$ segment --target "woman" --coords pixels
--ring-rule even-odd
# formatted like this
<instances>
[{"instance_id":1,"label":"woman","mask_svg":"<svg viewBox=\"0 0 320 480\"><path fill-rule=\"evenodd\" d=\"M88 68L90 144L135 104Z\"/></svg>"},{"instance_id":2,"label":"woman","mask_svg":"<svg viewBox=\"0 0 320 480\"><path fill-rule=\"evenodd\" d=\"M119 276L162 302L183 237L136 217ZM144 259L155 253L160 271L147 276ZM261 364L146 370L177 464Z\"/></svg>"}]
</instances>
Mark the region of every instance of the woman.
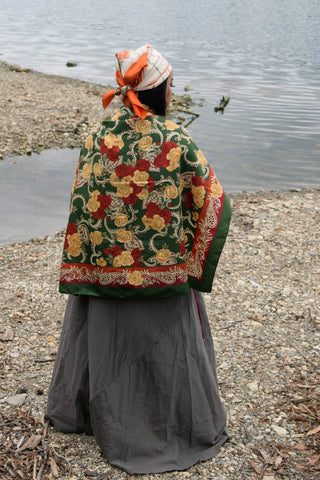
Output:
<instances>
[{"instance_id":1,"label":"woman","mask_svg":"<svg viewBox=\"0 0 320 480\"><path fill-rule=\"evenodd\" d=\"M230 206L221 186L202 153L185 130L164 118L172 93L172 67L150 44L135 50L116 54L116 77L119 87L104 94L103 103L106 108L115 95L122 95L124 105L111 117L106 117L86 140L81 153L73 188L61 270L60 291L69 295L60 343L49 394L46 416L59 431L93 433L107 460L130 473L150 473L185 469L197 462L213 457L227 438L225 413L219 397L212 339L201 291L211 291L213 277L227 233L231 214Z\"/></svg>"}]
</instances>

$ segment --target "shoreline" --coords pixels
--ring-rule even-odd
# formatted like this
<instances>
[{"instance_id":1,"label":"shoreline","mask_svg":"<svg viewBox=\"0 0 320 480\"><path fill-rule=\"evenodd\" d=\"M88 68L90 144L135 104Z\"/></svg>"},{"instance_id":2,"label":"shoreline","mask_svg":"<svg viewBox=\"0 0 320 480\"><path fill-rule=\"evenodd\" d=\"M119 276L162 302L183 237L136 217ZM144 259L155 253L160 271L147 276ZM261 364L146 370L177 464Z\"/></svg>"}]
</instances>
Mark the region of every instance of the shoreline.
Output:
<instances>
[{"instance_id":1,"label":"shoreline","mask_svg":"<svg viewBox=\"0 0 320 480\"><path fill-rule=\"evenodd\" d=\"M13 155L29 155L49 149L76 148L81 148L84 140L93 128L95 124L107 115L114 113L121 103L120 97L113 100L106 110L102 106L102 98L105 92L113 87L57 75L48 74L0 61L0 88L2 104L0 110L0 160ZM172 106L169 112L173 114L183 113L184 115L194 117L194 113L190 107L193 102L187 94L178 96L173 94Z\"/></svg>"},{"instance_id":2,"label":"shoreline","mask_svg":"<svg viewBox=\"0 0 320 480\"><path fill-rule=\"evenodd\" d=\"M264 190L254 191L244 191L231 193L227 193L231 203L231 205L237 204L244 200L254 203L259 199L264 198L264 201L270 202L274 199L282 195L301 194L312 193L320 190L320 185L311 187L307 186L299 188L284 189L278 190L272 190L268 191ZM55 238L65 234L65 229L62 225L62 228L49 234L45 233L35 236L18 240L9 241L4 243L0 243L0 249L11 246L13 247L39 241L44 241L48 238ZM64 221L67 222L67 217Z\"/></svg>"},{"instance_id":3,"label":"shoreline","mask_svg":"<svg viewBox=\"0 0 320 480\"><path fill-rule=\"evenodd\" d=\"M16 65L12 65L0 61L0 89L3 102L0 111L0 160L7 156L37 153L47 149L58 148L72 148L81 147L83 140L97 122L106 115L101 102L102 96L110 87L67 77L42 73Z\"/></svg>"}]
</instances>

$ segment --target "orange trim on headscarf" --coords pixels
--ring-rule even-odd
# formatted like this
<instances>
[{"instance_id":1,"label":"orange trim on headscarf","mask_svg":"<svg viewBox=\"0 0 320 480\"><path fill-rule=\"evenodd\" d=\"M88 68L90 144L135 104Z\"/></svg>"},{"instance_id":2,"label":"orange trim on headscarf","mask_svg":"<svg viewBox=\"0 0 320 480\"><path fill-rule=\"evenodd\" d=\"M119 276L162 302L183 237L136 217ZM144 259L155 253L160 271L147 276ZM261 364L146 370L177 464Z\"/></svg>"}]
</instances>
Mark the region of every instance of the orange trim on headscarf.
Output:
<instances>
[{"instance_id":1,"label":"orange trim on headscarf","mask_svg":"<svg viewBox=\"0 0 320 480\"><path fill-rule=\"evenodd\" d=\"M143 74L143 68L148 67L148 53L146 52L140 56L138 60L131 65L123 77L122 73L119 67L116 72L116 79L118 84L120 88L125 87L130 87L124 95L124 100L125 104L132 107L135 114L141 118L146 119L147 111L144 107L139 100L134 88L136 86L141 82ZM113 89L106 92L102 99L103 107L106 108L111 102L115 95L120 95L121 91L117 94L117 89Z\"/></svg>"}]
</instances>

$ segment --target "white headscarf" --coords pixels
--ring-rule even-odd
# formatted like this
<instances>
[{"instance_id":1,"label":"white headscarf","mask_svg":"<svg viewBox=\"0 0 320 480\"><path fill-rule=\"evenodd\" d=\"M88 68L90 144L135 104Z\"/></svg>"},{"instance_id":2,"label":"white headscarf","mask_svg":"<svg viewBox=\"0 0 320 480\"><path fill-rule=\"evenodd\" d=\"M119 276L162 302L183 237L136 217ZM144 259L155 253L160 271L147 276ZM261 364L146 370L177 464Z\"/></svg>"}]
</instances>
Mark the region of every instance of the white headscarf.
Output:
<instances>
[{"instance_id":1,"label":"white headscarf","mask_svg":"<svg viewBox=\"0 0 320 480\"><path fill-rule=\"evenodd\" d=\"M156 50L152 46L147 44L135 50L118 52L115 56L116 70L116 79L119 87L107 92L102 99L104 108L106 108L112 100L114 96L122 94L126 104L132 106L135 114L142 118L146 118L146 110L139 100L135 92L155 88L166 80L172 71L172 68L168 61Z\"/></svg>"}]
</instances>

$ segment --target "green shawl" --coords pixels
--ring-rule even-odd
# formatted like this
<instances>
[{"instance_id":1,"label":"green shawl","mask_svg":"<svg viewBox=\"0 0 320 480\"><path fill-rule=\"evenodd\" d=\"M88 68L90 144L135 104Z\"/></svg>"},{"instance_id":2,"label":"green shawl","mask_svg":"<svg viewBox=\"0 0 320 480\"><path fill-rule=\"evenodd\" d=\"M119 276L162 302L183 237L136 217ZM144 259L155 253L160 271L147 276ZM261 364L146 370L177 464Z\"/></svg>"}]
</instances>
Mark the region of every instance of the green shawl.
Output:
<instances>
[{"instance_id":1,"label":"green shawl","mask_svg":"<svg viewBox=\"0 0 320 480\"><path fill-rule=\"evenodd\" d=\"M231 215L230 203L210 166L204 156L185 129L164 118L149 112L145 120L135 116L129 107L122 106L114 116L105 118L87 138L81 152L71 196L70 213L65 239L59 289L63 293L91 295L107 297L160 296L185 295L190 288L206 292L211 291L214 274L228 231Z\"/></svg>"}]
</instances>

